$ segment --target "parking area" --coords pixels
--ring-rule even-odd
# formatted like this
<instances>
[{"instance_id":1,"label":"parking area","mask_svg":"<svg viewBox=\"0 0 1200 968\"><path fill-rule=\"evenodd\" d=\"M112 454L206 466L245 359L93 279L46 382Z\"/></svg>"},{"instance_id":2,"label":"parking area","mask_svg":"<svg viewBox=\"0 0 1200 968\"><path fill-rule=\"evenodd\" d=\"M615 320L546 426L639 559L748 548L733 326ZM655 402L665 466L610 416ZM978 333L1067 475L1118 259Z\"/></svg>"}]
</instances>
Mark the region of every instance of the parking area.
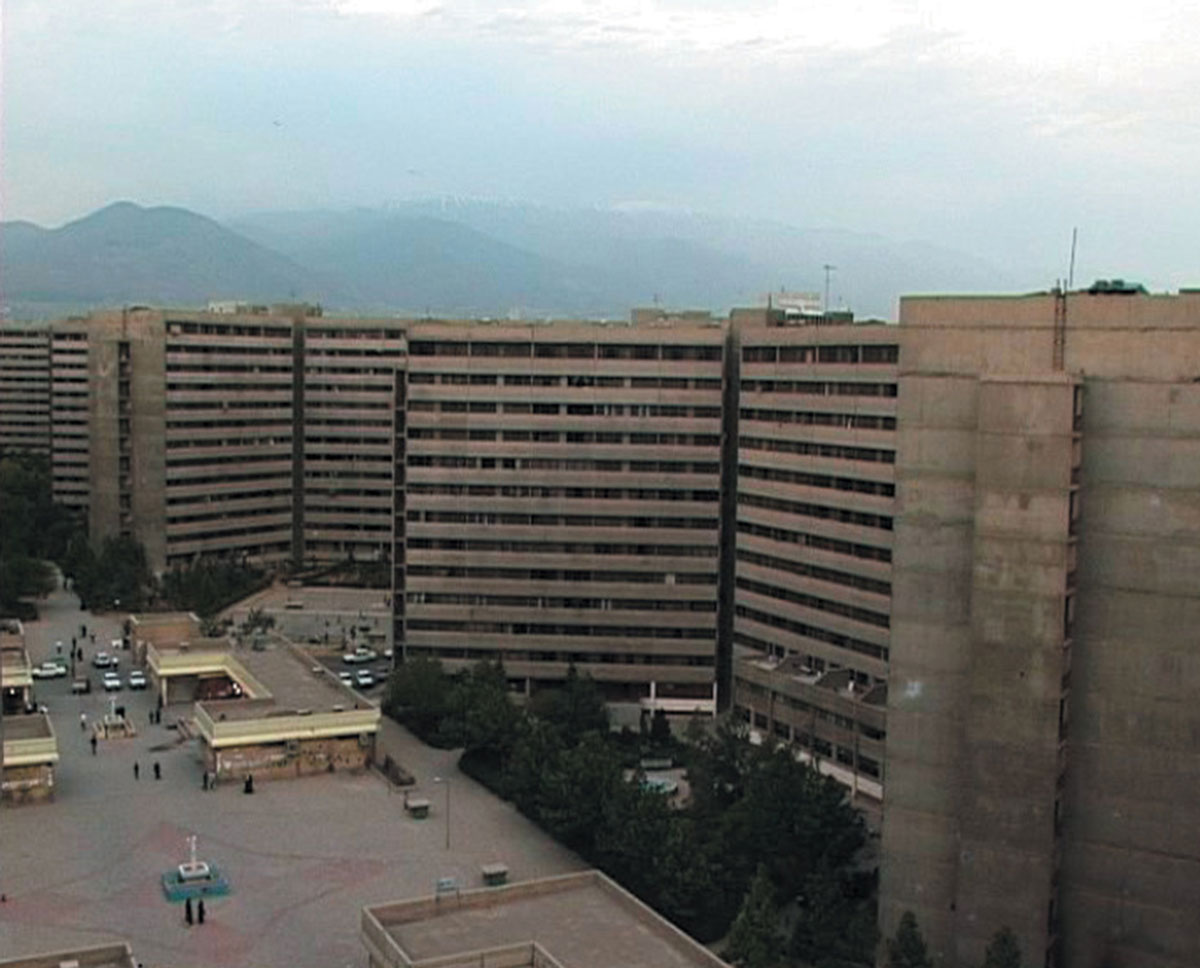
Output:
<instances>
[{"instance_id":1,"label":"parking area","mask_svg":"<svg viewBox=\"0 0 1200 968\"><path fill-rule=\"evenodd\" d=\"M416 794L430 799L430 817L417 820L403 810L403 796L375 773L337 774L263 784L249 797L233 784L206 793L195 745L172 726L188 707L169 707L161 725L151 725L152 693L128 690L74 695L67 677L38 681L37 698L48 707L61 746L55 802L2 809L0 847L0 951L13 956L127 939L145 965L194 965L267 968L326 968L366 964L357 935L361 906L432 893L439 878L451 877L464 886L479 885L481 865L502 861L516 880L582 869L582 862L456 769L454 753L427 748L385 719L379 738L380 755L391 755L417 778ZM233 883L230 896L210 902L206 925L187 928L180 909L163 899L159 875L186 858L186 837L197 834L200 857L217 863ZM118 619L80 614L73 596L59 591L46 604L41 621L26 626L32 662L53 657L54 644L89 625L86 658L120 632ZM102 740L94 754L80 725L81 714L93 721L114 701L125 706L139 734L131 738ZM122 680L131 671L122 652ZM97 646L89 641L95 623Z\"/></svg>"}]
</instances>

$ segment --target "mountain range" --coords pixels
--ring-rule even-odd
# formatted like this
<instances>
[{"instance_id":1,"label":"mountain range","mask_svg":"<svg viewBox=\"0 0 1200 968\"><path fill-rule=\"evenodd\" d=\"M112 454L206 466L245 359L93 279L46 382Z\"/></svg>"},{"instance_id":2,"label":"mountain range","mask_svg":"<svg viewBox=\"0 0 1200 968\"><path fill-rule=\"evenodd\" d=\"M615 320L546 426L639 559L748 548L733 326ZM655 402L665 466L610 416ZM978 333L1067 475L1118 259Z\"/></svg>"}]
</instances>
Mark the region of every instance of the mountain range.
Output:
<instances>
[{"instance_id":1,"label":"mountain range","mask_svg":"<svg viewBox=\"0 0 1200 968\"><path fill-rule=\"evenodd\" d=\"M528 204L440 198L410 201L373 209L253 213L221 223L186 209L118 202L52 230L24 221L0 222L0 301L11 319L46 318L95 308L137 304L199 307L214 299L321 302L330 313L406 315L627 318L631 307L651 304L722 311L732 306L760 304L766 292L780 287L816 291L824 286L823 266L830 265L830 301L865 316L893 318L899 293L1014 289L1015 280L981 260L942 247L837 230L805 230L777 222L648 209L559 209Z\"/></svg>"}]
</instances>

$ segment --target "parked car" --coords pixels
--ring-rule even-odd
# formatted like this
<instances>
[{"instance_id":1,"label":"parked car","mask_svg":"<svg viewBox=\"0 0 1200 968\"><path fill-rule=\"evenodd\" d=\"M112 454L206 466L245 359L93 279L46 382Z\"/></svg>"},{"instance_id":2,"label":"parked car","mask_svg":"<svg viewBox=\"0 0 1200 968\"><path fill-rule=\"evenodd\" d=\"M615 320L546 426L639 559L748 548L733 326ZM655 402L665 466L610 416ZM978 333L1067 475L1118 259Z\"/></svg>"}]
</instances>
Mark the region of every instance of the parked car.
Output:
<instances>
[{"instance_id":1,"label":"parked car","mask_svg":"<svg viewBox=\"0 0 1200 968\"><path fill-rule=\"evenodd\" d=\"M147 680L144 673L139 670L133 670L128 677L128 687L132 690L140 690L147 688Z\"/></svg>"},{"instance_id":2,"label":"parked car","mask_svg":"<svg viewBox=\"0 0 1200 968\"><path fill-rule=\"evenodd\" d=\"M118 691L122 689L122 683L119 675L114 672L107 672L103 678L103 686L104 690L109 692Z\"/></svg>"},{"instance_id":3,"label":"parked car","mask_svg":"<svg viewBox=\"0 0 1200 968\"><path fill-rule=\"evenodd\" d=\"M338 678L343 682L349 685L353 685L353 675L351 672L343 670L338 673Z\"/></svg>"},{"instance_id":4,"label":"parked car","mask_svg":"<svg viewBox=\"0 0 1200 968\"><path fill-rule=\"evenodd\" d=\"M370 670L365 669L357 671L355 679L357 687L365 689L373 687L376 683L374 675Z\"/></svg>"},{"instance_id":5,"label":"parked car","mask_svg":"<svg viewBox=\"0 0 1200 968\"><path fill-rule=\"evenodd\" d=\"M359 647L352 652L346 653L342 657L342 661L347 664L364 664L373 661L378 658L378 653L371 649L363 647Z\"/></svg>"},{"instance_id":6,"label":"parked car","mask_svg":"<svg viewBox=\"0 0 1200 968\"><path fill-rule=\"evenodd\" d=\"M61 663L53 661L45 661L31 670L32 677L36 679L43 679L63 677L68 676L68 671L67 666Z\"/></svg>"},{"instance_id":7,"label":"parked car","mask_svg":"<svg viewBox=\"0 0 1200 968\"><path fill-rule=\"evenodd\" d=\"M107 668L117 665L116 658L105 651L99 651L94 656L92 660L93 666L97 668Z\"/></svg>"},{"instance_id":8,"label":"parked car","mask_svg":"<svg viewBox=\"0 0 1200 968\"><path fill-rule=\"evenodd\" d=\"M75 679L72 684L72 693L79 694L91 693L91 681L87 677Z\"/></svg>"}]
</instances>

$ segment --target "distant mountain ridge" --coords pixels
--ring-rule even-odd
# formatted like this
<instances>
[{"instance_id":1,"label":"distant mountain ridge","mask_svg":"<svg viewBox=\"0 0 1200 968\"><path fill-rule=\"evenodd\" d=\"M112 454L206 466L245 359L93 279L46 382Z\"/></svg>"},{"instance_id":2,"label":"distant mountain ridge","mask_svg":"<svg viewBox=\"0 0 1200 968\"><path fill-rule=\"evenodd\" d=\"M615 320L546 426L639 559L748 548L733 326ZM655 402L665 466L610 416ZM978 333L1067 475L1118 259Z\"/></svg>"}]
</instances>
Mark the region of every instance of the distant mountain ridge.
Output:
<instances>
[{"instance_id":1,"label":"distant mountain ridge","mask_svg":"<svg viewBox=\"0 0 1200 968\"><path fill-rule=\"evenodd\" d=\"M331 312L408 315L627 318L632 306L652 304L717 310L757 303L769 289L821 289L823 264L835 264L830 296L862 315L892 318L901 292L1013 288L1013 280L978 259L923 243L900 243L880 237L832 230L804 230L775 222L650 209L559 209L523 203L440 198L408 201L376 209L255 213L222 223L185 209L118 202L54 229L24 221L0 222L0 299L10 317L35 318L127 304L202 306L212 299L321 302Z\"/></svg>"},{"instance_id":2,"label":"distant mountain ridge","mask_svg":"<svg viewBox=\"0 0 1200 968\"><path fill-rule=\"evenodd\" d=\"M184 209L169 207L144 208L128 202L118 202L53 230L26 223L0 224L0 297L14 316L58 313L62 307L83 308L139 303L156 305L199 305L213 298L298 299L314 297L321 289L312 272L278 253L261 246L207 218Z\"/></svg>"}]
</instances>

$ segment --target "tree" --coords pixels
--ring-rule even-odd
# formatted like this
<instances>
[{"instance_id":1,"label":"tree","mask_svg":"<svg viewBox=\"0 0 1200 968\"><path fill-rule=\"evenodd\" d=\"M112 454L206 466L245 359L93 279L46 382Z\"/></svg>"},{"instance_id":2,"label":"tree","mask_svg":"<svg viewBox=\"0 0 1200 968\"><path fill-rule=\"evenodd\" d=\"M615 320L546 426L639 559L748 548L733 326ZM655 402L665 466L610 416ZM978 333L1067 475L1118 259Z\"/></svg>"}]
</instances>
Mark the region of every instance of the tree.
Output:
<instances>
[{"instance_id":1,"label":"tree","mask_svg":"<svg viewBox=\"0 0 1200 968\"><path fill-rule=\"evenodd\" d=\"M448 703L450 715L458 717L459 741L469 751L504 757L510 752L515 741L521 713L510 698L506 676L501 663L482 660L461 676L452 691Z\"/></svg>"},{"instance_id":2,"label":"tree","mask_svg":"<svg viewBox=\"0 0 1200 968\"><path fill-rule=\"evenodd\" d=\"M982 968L1021 968L1022 962L1019 946L1015 935L1008 926L1003 926L994 935L986 950Z\"/></svg>"},{"instance_id":3,"label":"tree","mask_svg":"<svg viewBox=\"0 0 1200 968\"><path fill-rule=\"evenodd\" d=\"M535 694L530 705L530 710L533 715L553 724L561 730L565 742L569 745L573 744L589 731L608 732L608 715L602 694L594 681L588 676L580 676L573 662L569 667L566 679L561 688L543 690Z\"/></svg>"},{"instance_id":4,"label":"tree","mask_svg":"<svg viewBox=\"0 0 1200 968\"><path fill-rule=\"evenodd\" d=\"M692 742L687 752L688 776L694 812L707 816L720 814L744 795L745 779L751 769L751 763L757 752L747 739L747 731L744 725L724 717L712 732L701 732L693 729L689 736Z\"/></svg>"},{"instance_id":5,"label":"tree","mask_svg":"<svg viewBox=\"0 0 1200 968\"><path fill-rule=\"evenodd\" d=\"M779 963L782 953L782 945L779 933L779 915L774 898L774 890L765 867L759 866L737 917L730 931L724 955L725 959L742 968L771 968Z\"/></svg>"},{"instance_id":6,"label":"tree","mask_svg":"<svg viewBox=\"0 0 1200 968\"><path fill-rule=\"evenodd\" d=\"M599 734L589 733L577 745L562 750L556 759L545 766L538 791L536 806L538 820L550 833L569 847L586 855L592 852L598 831L603 821L605 803L612 799L614 788L622 782L621 763L616 749Z\"/></svg>"},{"instance_id":7,"label":"tree","mask_svg":"<svg viewBox=\"0 0 1200 968\"><path fill-rule=\"evenodd\" d=\"M435 736L448 712L452 682L437 659L415 658L397 666L390 676L382 707L387 715L406 725L425 740Z\"/></svg>"},{"instance_id":8,"label":"tree","mask_svg":"<svg viewBox=\"0 0 1200 968\"><path fill-rule=\"evenodd\" d=\"M808 963L816 965L873 964L878 937L874 899L875 879L871 873L848 874L823 867L809 873L804 880L791 942L791 953Z\"/></svg>"},{"instance_id":9,"label":"tree","mask_svg":"<svg viewBox=\"0 0 1200 968\"><path fill-rule=\"evenodd\" d=\"M773 884L782 896L791 897L802 892L806 875L815 870L841 871L847 868L866 839L863 819L848 802L845 787L798 760L787 747L756 751L744 781L744 795L721 815L719 826L727 855L740 861L746 879L760 862L766 865Z\"/></svg>"},{"instance_id":10,"label":"tree","mask_svg":"<svg viewBox=\"0 0 1200 968\"><path fill-rule=\"evenodd\" d=\"M917 925L916 918L912 911L905 911L901 918L895 937L887 941L888 955L887 968L932 968L933 964L928 954L926 945Z\"/></svg>"}]
</instances>

